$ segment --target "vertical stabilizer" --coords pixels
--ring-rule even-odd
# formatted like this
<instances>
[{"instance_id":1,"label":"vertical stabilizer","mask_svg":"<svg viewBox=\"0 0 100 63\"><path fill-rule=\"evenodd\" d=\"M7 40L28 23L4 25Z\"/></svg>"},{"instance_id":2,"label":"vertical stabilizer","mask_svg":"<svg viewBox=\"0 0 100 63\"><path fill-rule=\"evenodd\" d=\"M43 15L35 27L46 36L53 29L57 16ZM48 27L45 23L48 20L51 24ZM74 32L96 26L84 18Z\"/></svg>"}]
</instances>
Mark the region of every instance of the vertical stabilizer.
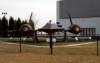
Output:
<instances>
[{"instance_id":1,"label":"vertical stabilizer","mask_svg":"<svg viewBox=\"0 0 100 63\"><path fill-rule=\"evenodd\" d=\"M33 13L32 12L29 20L29 23L32 27L34 31L35 28L34 23L32 19L32 17Z\"/></svg>"},{"instance_id":2,"label":"vertical stabilizer","mask_svg":"<svg viewBox=\"0 0 100 63\"><path fill-rule=\"evenodd\" d=\"M70 21L71 25L73 25L73 24L69 11L68 14Z\"/></svg>"}]
</instances>

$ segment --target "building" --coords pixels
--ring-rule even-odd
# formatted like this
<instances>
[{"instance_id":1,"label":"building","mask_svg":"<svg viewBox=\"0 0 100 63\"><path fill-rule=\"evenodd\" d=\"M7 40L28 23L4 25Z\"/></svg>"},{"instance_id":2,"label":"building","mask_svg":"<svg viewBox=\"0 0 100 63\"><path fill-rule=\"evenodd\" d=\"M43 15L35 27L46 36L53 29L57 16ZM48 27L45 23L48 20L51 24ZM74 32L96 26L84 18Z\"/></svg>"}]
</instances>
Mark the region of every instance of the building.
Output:
<instances>
[{"instance_id":1,"label":"building","mask_svg":"<svg viewBox=\"0 0 100 63\"><path fill-rule=\"evenodd\" d=\"M72 18L72 20L74 24L78 24L81 28L85 30L86 31L81 32L83 33L77 34L82 36L85 35L83 36L88 36L100 34L100 0L60 0L62 1L57 1L57 24L61 27L66 28L64 29L68 29L68 28L70 25L69 17L68 16L68 12L69 12ZM70 35L68 36L73 35L73 34L67 32L67 34Z\"/></svg>"}]
</instances>

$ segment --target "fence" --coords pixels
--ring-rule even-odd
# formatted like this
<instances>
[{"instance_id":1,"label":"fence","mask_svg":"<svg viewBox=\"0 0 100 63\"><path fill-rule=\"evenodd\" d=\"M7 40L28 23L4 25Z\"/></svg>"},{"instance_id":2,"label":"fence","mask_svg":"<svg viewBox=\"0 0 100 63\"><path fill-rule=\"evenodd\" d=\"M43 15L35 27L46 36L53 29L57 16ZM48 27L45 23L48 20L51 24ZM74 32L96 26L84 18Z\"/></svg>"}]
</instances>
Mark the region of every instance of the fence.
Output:
<instances>
[{"instance_id":1,"label":"fence","mask_svg":"<svg viewBox=\"0 0 100 63\"><path fill-rule=\"evenodd\" d=\"M18 53L19 52L24 53L22 52L26 53L30 53L45 54L50 54L49 51L50 53L49 44L50 43L44 42L37 42L35 45L37 46L34 46L34 43L32 39L30 38L26 38L26 40L23 40L23 38L21 38L21 44L20 42L20 38L12 38L12 40L9 38L1 38L0 41L1 39L0 46L0 53L4 52L7 53L5 52L12 53ZM54 54L58 54L62 55L60 54L69 55L98 55L100 51L100 48L98 47L100 44L96 38L93 42L89 41L88 42L84 41L86 42L76 41L74 41L70 42L72 41L60 42L53 43L53 54L56 55Z\"/></svg>"}]
</instances>

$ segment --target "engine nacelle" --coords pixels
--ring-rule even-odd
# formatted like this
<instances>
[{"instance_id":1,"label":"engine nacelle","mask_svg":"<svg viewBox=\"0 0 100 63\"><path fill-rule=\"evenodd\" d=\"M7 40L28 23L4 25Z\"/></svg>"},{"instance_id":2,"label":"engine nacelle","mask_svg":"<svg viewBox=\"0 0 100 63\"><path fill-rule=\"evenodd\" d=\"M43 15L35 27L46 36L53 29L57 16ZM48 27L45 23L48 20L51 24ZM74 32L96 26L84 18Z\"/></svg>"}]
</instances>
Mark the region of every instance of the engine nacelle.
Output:
<instances>
[{"instance_id":1,"label":"engine nacelle","mask_svg":"<svg viewBox=\"0 0 100 63\"><path fill-rule=\"evenodd\" d=\"M74 24L69 27L69 32L73 33L74 34L79 34L81 31L80 27L78 25Z\"/></svg>"},{"instance_id":2,"label":"engine nacelle","mask_svg":"<svg viewBox=\"0 0 100 63\"><path fill-rule=\"evenodd\" d=\"M25 24L21 26L19 30L21 33L28 33L34 30L33 29L31 26L32 25L27 24Z\"/></svg>"}]
</instances>

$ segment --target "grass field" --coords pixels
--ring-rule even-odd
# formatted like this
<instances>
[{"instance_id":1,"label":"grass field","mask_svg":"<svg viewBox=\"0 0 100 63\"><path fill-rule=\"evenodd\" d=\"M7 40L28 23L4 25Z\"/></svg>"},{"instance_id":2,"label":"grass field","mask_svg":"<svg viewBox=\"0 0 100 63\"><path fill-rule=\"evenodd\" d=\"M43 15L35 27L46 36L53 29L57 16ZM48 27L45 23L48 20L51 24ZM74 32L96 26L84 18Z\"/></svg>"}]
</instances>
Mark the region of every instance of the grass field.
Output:
<instances>
[{"instance_id":1,"label":"grass field","mask_svg":"<svg viewBox=\"0 0 100 63\"><path fill-rule=\"evenodd\" d=\"M39 47L29 46L22 46L22 53L19 53L19 45L11 45L5 44L1 42L0 43L0 63L100 63L100 55L97 56L96 53L97 55L96 48L96 43L94 44L83 45L79 46L69 47L59 47L53 48L53 55L50 55L50 48ZM99 51L100 53L100 49L99 47Z\"/></svg>"}]
</instances>

